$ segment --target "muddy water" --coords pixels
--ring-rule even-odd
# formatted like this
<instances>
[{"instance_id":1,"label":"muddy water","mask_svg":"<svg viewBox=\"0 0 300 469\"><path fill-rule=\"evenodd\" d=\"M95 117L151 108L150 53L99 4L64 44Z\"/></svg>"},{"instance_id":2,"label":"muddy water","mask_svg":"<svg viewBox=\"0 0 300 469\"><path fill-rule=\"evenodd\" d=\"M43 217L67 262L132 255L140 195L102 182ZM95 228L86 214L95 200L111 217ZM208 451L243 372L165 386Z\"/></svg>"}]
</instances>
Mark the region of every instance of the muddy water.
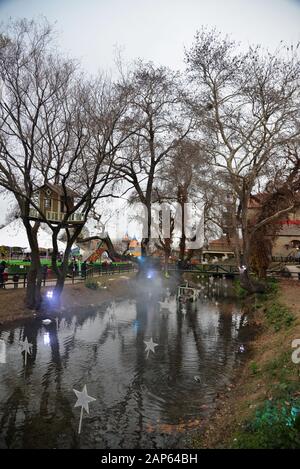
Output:
<instances>
[{"instance_id":1,"label":"muddy water","mask_svg":"<svg viewBox=\"0 0 300 469\"><path fill-rule=\"evenodd\" d=\"M216 396L229 384L236 368L244 355L239 352L239 346L246 343L247 329L247 318L237 303L225 297L228 288L221 279L202 286L200 297L195 304L178 306L174 293L145 289L133 299L56 314L51 323L46 325L40 320L26 321L23 325L9 329L2 328L0 332L0 448L167 448L182 447L187 432L195 430L208 418L214 408ZM77 399L73 389L81 391L86 384L88 394L97 400L89 403L89 415L83 410L81 431L78 435L81 407L74 407ZM25 367L25 357L20 344L26 337L33 346ZM147 343L152 339L156 345L153 350L146 351Z\"/></svg>"}]
</instances>

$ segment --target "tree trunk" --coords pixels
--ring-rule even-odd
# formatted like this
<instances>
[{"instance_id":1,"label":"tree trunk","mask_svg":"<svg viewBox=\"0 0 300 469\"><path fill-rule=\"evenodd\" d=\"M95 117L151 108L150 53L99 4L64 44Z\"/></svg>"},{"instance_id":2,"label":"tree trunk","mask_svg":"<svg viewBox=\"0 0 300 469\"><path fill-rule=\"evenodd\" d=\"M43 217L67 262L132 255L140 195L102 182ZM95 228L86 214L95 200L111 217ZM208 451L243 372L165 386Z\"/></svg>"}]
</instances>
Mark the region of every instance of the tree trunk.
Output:
<instances>
[{"instance_id":1,"label":"tree trunk","mask_svg":"<svg viewBox=\"0 0 300 469\"><path fill-rule=\"evenodd\" d=\"M149 238L143 238L141 242L141 256L143 257L148 256L149 252Z\"/></svg>"},{"instance_id":2,"label":"tree trunk","mask_svg":"<svg viewBox=\"0 0 300 469\"><path fill-rule=\"evenodd\" d=\"M29 220L24 217L23 221L27 234L31 250L31 262L27 277L27 286L25 300L25 304L27 308L32 309L38 310L40 308L42 300L41 294L42 276L42 272L40 260L39 250L37 238L37 234L39 226L39 223L35 223L34 227L31 226Z\"/></svg>"},{"instance_id":3,"label":"tree trunk","mask_svg":"<svg viewBox=\"0 0 300 469\"><path fill-rule=\"evenodd\" d=\"M165 272L168 272L168 268L169 258L171 254L171 241L170 239L166 239L165 241L164 258L164 268Z\"/></svg>"},{"instance_id":4,"label":"tree trunk","mask_svg":"<svg viewBox=\"0 0 300 469\"><path fill-rule=\"evenodd\" d=\"M60 300L62 292L64 288L65 281L68 271L68 266L69 256L71 251L71 247L73 243L73 240L68 240L62 263L60 267L57 266L58 252L57 240L58 232L54 232L52 237L53 241L53 251L51 259L51 263L52 269L55 273L57 278L56 283L54 290L54 295L53 305L58 306L60 305Z\"/></svg>"},{"instance_id":5,"label":"tree trunk","mask_svg":"<svg viewBox=\"0 0 300 469\"><path fill-rule=\"evenodd\" d=\"M141 256L144 257L149 255L149 247L151 232L151 207L151 203L147 203L146 207L147 209L147 236L142 239L141 244Z\"/></svg>"},{"instance_id":6,"label":"tree trunk","mask_svg":"<svg viewBox=\"0 0 300 469\"><path fill-rule=\"evenodd\" d=\"M178 188L178 201L180 205L181 213L181 234L179 246L179 260L183 262L185 258L186 244L185 223L185 204L187 201L187 194L184 188Z\"/></svg>"},{"instance_id":7,"label":"tree trunk","mask_svg":"<svg viewBox=\"0 0 300 469\"><path fill-rule=\"evenodd\" d=\"M40 308L42 299L41 296L41 278L40 270L41 272L41 267L38 262L33 261L33 257L32 256L31 265L28 272L27 279L27 285L25 301L27 308L32 309L38 310Z\"/></svg>"},{"instance_id":8,"label":"tree trunk","mask_svg":"<svg viewBox=\"0 0 300 469\"><path fill-rule=\"evenodd\" d=\"M62 274L58 276L57 279L54 291L54 296L57 303L58 304L60 304L60 298L64 288L65 278L66 278L66 274Z\"/></svg>"},{"instance_id":9,"label":"tree trunk","mask_svg":"<svg viewBox=\"0 0 300 469\"><path fill-rule=\"evenodd\" d=\"M67 243L62 263L60 267L57 266L58 250L57 239L59 230L54 230L52 235L53 247L53 251L51 261L52 268L55 273L57 277L56 284L54 290L54 298L53 305L57 307L60 305L60 301L61 295L63 291L66 277L68 272L68 264L72 246L74 241L79 235L83 227L78 226L74 231L74 232L71 236L67 228L68 238Z\"/></svg>"},{"instance_id":10,"label":"tree trunk","mask_svg":"<svg viewBox=\"0 0 300 469\"><path fill-rule=\"evenodd\" d=\"M240 283L243 288L250 293L263 293L265 290L265 285L260 282L254 280L251 276L249 272L250 260L250 237L247 231L243 232L243 245L242 264L240 267Z\"/></svg>"},{"instance_id":11,"label":"tree trunk","mask_svg":"<svg viewBox=\"0 0 300 469\"><path fill-rule=\"evenodd\" d=\"M180 261L184 261L185 256L186 244L186 237L184 233L185 232L182 232L179 245L179 259ZM183 229L184 231L184 228Z\"/></svg>"}]
</instances>

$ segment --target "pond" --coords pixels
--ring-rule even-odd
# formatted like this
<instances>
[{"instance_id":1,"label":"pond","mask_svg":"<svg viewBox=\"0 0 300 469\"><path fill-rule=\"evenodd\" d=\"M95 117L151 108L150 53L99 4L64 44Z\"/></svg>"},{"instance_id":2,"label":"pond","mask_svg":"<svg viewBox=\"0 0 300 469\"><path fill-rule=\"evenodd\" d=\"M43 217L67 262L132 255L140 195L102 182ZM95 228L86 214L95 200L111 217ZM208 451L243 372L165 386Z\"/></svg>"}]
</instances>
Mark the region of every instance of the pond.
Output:
<instances>
[{"instance_id":1,"label":"pond","mask_svg":"<svg viewBox=\"0 0 300 469\"><path fill-rule=\"evenodd\" d=\"M235 301L227 296L227 283L221 279L205 282L200 288L200 296L196 303L178 305L174 291L150 287L142 289L132 298L58 313L47 326L39 319L27 321L16 327L0 329L0 448L175 448L184 447L186 436L200 427L214 410L217 395L227 387L244 354L240 352L240 346L246 344L249 333L246 316ZM89 414L79 406L75 407L77 400L74 389L81 392L86 384L88 395L96 399L89 403ZM26 338L32 346L31 354L25 354L20 346Z\"/></svg>"}]
</instances>

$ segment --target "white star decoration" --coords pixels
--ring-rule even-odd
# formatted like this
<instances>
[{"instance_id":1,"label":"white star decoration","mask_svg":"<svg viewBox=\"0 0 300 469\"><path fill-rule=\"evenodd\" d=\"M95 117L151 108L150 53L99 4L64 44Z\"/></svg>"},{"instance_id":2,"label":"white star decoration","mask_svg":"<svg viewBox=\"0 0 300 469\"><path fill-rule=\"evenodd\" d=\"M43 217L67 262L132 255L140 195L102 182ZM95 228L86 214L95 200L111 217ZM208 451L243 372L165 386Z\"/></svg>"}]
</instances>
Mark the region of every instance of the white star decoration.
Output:
<instances>
[{"instance_id":1,"label":"white star decoration","mask_svg":"<svg viewBox=\"0 0 300 469\"><path fill-rule=\"evenodd\" d=\"M85 409L88 414L89 412L89 403L95 401L96 401L96 399L88 395L86 385L84 385L83 389L81 392L74 389L73 390L77 397L77 400L74 407L78 407L81 406L80 421L79 420L78 434L82 433L81 432L81 429L83 413L83 408Z\"/></svg>"},{"instance_id":2,"label":"white star decoration","mask_svg":"<svg viewBox=\"0 0 300 469\"><path fill-rule=\"evenodd\" d=\"M154 354L155 352L155 347L159 345L158 344L153 342L152 336L150 340L151 341L145 341L143 342L147 345L146 346L145 352L147 352L147 359L149 355L149 353L151 350Z\"/></svg>"},{"instance_id":3,"label":"white star decoration","mask_svg":"<svg viewBox=\"0 0 300 469\"><path fill-rule=\"evenodd\" d=\"M27 363L27 354L31 355L32 349L33 344L29 343L27 338L26 336L24 340L21 344L21 349L22 347L21 353L25 352L25 367Z\"/></svg>"}]
</instances>

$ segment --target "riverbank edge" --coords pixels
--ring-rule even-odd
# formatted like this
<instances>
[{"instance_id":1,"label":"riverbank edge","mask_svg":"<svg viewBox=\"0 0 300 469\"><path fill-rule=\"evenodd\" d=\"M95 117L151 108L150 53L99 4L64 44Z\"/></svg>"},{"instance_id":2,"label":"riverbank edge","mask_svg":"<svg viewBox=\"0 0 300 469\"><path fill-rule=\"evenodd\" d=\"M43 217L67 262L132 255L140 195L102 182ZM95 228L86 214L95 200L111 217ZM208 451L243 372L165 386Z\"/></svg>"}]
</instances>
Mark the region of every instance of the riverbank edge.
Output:
<instances>
[{"instance_id":1,"label":"riverbank edge","mask_svg":"<svg viewBox=\"0 0 300 469\"><path fill-rule=\"evenodd\" d=\"M258 416L263 414L265 408L269 408L270 419L272 419L271 411L278 408L282 414L284 406L288 416L295 399L300 401L300 365L292 362L292 341L300 338L300 283L290 280L283 280L278 283L278 290L258 297L256 303L252 297L245 300L251 309L250 320L249 324L257 329L254 340L249 343L249 349L246 354L243 363L239 365L231 384L217 399L215 412L196 435L191 436L187 442L187 447L200 449L269 448L283 448L285 444L293 447L299 447L297 442L289 441L288 433L292 430L287 426L281 430L286 433L286 443L280 441L281 435L275 434L272 438L272 423L265 422L255 430ZM293 433L290 439L299 437L300 446L300 430L297 435Z\"/></svg>"},{"instance_id":2,"label":"riverbank edge","mask_svg":"<svg viewBox=\"0 0 300 469\"><path fill-rule=\"evenodd\" d=\"M91 306L115 299L130 296L133 290L133 286L130 281L135 277L136 273L127 273L118 275L95 277L93 279L93 283L99 282L103 288L94 290L86 287L85 283L70 285L65 285L59 308L62 311L76 307L80 307ZM26 290L22 289L15 290L9 289L0 292L0 326L5 327L24 320L47 316L47 314L51 314L51 308L44 307L41 311L30 310L24 307L24 302ZM53 287L44 287L42 290L43 295L48 291L53 289ZM121 277L127 277L126 279Z\"/></svg>"}]
</instances>

